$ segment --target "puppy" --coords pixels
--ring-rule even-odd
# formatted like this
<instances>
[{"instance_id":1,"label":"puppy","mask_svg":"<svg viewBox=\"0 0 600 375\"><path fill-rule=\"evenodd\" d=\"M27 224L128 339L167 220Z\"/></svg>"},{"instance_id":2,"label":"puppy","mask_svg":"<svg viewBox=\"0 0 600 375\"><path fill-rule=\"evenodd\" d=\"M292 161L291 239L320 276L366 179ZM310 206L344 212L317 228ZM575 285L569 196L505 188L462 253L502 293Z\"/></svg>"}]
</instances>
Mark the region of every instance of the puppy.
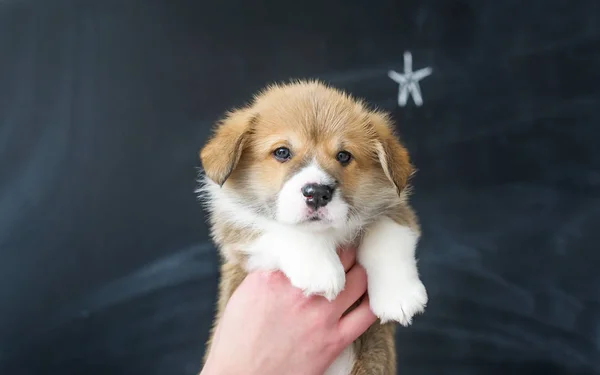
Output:
<instances>
[{"instance_id":1,"label":"puppy","mask_svg":"<svg viewBox=\"0 0 600 375\"><path fill-rule=\"evenodd\" d=\"M419 277L415 255L420 229L416 216L407 201L409 182L413 169L407 151L395 136L392 123L385 113L368 109L361 101L318 81L298 81L287 84L270 86L258 93L248 106L228 113L217 125L214 134L199 153L204 172L198 192L209 213L212 237L222 256L216 325L229 298L250 270L282 270L294 286L308 295L321 295L332 301L345 286L345 273L335 247L357 246L357 261L366 269L371 310L380 319L339 356L326 375L370 374L395 374L394 321L407 327L415 314L423 312L428 300L426 290Z\"/></svg>"}]
</instances>

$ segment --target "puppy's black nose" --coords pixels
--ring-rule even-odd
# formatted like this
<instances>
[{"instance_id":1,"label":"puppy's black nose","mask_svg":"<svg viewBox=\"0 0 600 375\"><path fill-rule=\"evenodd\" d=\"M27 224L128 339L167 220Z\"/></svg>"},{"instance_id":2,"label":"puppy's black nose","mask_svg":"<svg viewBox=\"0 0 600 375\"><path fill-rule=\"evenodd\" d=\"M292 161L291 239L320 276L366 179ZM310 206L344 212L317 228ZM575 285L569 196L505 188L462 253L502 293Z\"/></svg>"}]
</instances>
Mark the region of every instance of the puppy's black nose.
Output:
<instances>
[{"instance_id":1,"label":"puppy's black nose","mask_svg":"<svg viewBox=\"0 0 600 375\"><path fill-rule=\"evenodd\" d=\"M310 183L303 186L301 190L303 195L306 197L306 204L310 207L316 210L321 207L325 206L331 201L334 189L332 186L320 184Z\"/></svg>"}]
</instances>

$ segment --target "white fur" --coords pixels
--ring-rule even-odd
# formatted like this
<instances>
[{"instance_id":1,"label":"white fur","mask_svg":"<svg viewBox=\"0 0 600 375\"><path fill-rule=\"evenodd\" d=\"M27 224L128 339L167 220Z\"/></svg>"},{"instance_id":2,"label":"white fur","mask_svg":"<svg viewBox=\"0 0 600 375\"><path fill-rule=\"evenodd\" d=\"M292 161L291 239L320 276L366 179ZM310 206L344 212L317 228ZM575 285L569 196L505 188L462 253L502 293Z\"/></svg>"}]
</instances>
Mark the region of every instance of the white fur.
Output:
<instances>
[{"instance_id":1,"label":"white fur","mask_svg":"<svg viewBox=\"0 0 600 375\"><path fill-rule=\"evenodd\" d=\"M277 220L283 223L296 224L304 222L312 215L317 214L322 221L307 223L313 229L324 228L334 226L340 227L346 222L348 211L348 206L343 200L337 190L334 194L331 201L324 207L319 208L315 214L306 204L306 200L301 191L302 187L307 184L312 183L330 185L334 184L334 179L320 168L316 162L313 163L299 171L284 184L279 193L277 199Z\"/></svg>"},{"instance_id":2,"label":"white fur","mask_svg":"<svg viewBox=\"0 0 600 375\"><path fill-rule=\"evenodd\" d=\"M200 185L196 192L200 197L208 210L218 217L221 220L236 225L240 227L258 231L267 229L273 221L257 215L247 207L247 202L233 191L219 185L206 177L200 181Z\"/></svg>"},{"instance_id":3,"label":"white fur","mask_svg":"<svg viewBox=\"0 0 600 375\"><path fill-rule=\"evenodd\" d=\"M350 344L343 352L338 355L333 363L329 367L323 375L349 375L353 367L355 359L355 354L354 345Z\"/></svg>"},{"instance_id":4,"label":"white fur","mask_svg":"<svg viewBox=\"0 0 600 375\"><path fill-rule=\"evenodd\" d=\"M307 231L302 231L291 227L279 226L272 230L264 232L258 239L245 249L249 256L247 270L262 269L280 269L290 280L292 285L303 290L306 295L311 295L315 294L322 295L331 301L338 295L345 285L345 272L342 264L336 252L336 241L330 234L324 233L315 234Z\"/></svg>"},{"instance_id":5,"label":"white fur","mask_svg":"<svg viewBox=\"0 0 600 375\"><path fill-rule=\"evenodd\" d=\"M389 321L397 321L405 326L410 325L415 314L423 312L428 300L426 290L419 277L416 263L415 254L418 238L417 234L409 228L398 224L387 217L383 217L367 230L359 248L357 255L358 262L365 268L368 278L368 292L370 300L370 306L375 315L379 317L382 323Z\"/></svg>"}]
</instances>

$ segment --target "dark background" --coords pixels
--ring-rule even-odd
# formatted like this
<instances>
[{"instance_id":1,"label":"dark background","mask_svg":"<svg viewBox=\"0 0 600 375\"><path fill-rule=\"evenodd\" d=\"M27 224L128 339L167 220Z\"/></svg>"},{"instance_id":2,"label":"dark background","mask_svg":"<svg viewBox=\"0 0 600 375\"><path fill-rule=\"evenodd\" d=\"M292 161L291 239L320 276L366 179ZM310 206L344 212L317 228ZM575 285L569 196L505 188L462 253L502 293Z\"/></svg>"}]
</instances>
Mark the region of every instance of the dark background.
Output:
<instances>
[{"instance_id":1,"label":"dark background","mask_svg":"<svg viewBox=\"0 0 600 375\"><path fill-rule=\"evenodd\" d=\"M600 374L600 1L520 0L291 1L107 0L0 0L0 374L5 375L38 374L195 374L199 367L216 296L216 253L208 239L204 214L194 195L199 151L211 125L225 110L243 103L255 91L271 81L318 77L393 112L400 131L418 166L413 201L425 231L420 248L420 267L431 297L427 312L410 327L398 330L399 374ZM433 67L433 74L421 81L424 106L397 106L397 84L387 77L388 69L403 70L403 51L412 51L414 68Z\"/></svg>"}]
</instances>

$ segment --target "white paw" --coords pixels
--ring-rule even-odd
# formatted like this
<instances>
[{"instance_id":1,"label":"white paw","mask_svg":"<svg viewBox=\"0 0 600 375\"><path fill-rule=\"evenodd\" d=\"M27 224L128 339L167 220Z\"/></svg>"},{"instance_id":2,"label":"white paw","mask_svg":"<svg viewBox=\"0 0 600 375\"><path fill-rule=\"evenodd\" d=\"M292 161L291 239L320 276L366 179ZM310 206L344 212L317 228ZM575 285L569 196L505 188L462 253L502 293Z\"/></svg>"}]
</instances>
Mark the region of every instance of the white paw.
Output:
<instances>
[{"instance_id":1,"label":"white paw","mask_svg":"<svg viewBox=\"0 0 600 375\"><path fill-rule=\"evenodd\" d=\"M248 246L245 250L249 257L247 264L247 269L278 269L283 272L294 286L300 289L307 295L322 295L330 301L334 299L345 286L345 272L339 257L336 252L335 243L327 236L295 230L282 226L277 226L266 232Z\"/></svg>"},{"instance_id":2,"label":"white paw","mask_svg":"<svg viewBox=\"0 0 600 375\"><path fill-rule=\"evenodd\" d=\"M382 324L391 321L395 321L404 326L409 326L412 322L412 318L417 314L423 313L428 301L428 296L425 288L421 281L418 277L409 277L393 283L374 283L378 286L373 285L369 287L370 306L372 311L380 320Z\"/></svg>"},{"instance_id":3,"label":"white paw","mask_svg":"<svg viewBox=\"0 0 600 375\"><path fill-rule=\"evenodd\" d=\"M308 296L313 295L321 295L331 301L342 291L345 285L345 272L343 266L339 260L337 262L333 261L321 260L314 262L309 262L305 260L281 264L281 270L290 280L291 284L300 289Z\"/></svg>"}]
</instances>

